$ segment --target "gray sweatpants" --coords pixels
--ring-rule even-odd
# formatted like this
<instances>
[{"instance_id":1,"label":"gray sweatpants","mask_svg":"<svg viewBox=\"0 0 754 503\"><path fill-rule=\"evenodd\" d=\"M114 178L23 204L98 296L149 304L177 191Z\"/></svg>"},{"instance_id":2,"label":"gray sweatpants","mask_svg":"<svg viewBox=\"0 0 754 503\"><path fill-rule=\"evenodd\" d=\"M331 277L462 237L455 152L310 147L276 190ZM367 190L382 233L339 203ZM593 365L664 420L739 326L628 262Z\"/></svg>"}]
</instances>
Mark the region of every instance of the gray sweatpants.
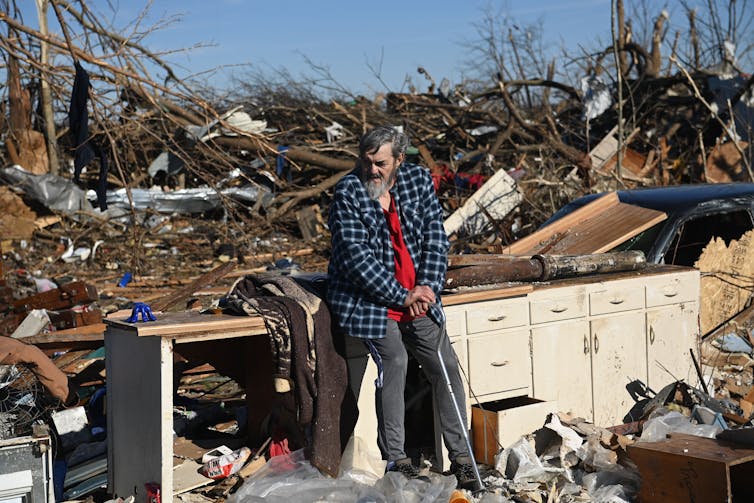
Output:
<instances>
[{"instance_id":1,"label":"gray sweatpants","mask_svg":"<svg viewBox=\"0 0 754 503\"><path fill-rule=\"evenodd\" d=\"M410 322L400 323L388 319L386 338L365 340L378 368L378 374L382 379L382 387L376 387L376 407L378 423L378 443L383 459L393 461L407 457L405 451L405 405L404 394L408 362L407 348L418 361L432 386L434 402L440 421L444 440L451 461L457 457L469 455L464 433L466 426L465 394L456 357L449 340L440 326L425 315ZM452 388L463 418L463 424L460 424L440 364L437 352L438 342L441 343L441 354L450 379Z\"/></svg>"}]
</instances>

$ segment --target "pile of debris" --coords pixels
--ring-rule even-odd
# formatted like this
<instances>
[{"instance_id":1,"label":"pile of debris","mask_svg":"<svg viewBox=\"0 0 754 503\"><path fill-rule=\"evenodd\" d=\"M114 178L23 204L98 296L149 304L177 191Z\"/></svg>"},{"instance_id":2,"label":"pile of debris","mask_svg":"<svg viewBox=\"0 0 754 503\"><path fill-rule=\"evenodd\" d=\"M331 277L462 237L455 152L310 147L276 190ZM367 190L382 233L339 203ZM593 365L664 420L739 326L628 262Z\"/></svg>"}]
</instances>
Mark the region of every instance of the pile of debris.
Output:
<instances>
[{"instance_id":1,"label":"pile of debris","mask_svg":"<svg viewBox=\"0 0 754 503\"><path fill-rule=\"evenodd\" d=\"M531 231L563 203L585 193L625 187L752 179L750 151L752 77L737 70L735 55L727 54L722 62L688 57L696 66L686 69L674 51L665 72L660 67L667 14L657 15L650 48L633 42L619 1L619 66L611 66L613 46L580 61L584 75L581 85L555 79L561 70L537 59L530 68L547 68L546 75L530 75L518 57L517 69L502 69L486 83L437 84L424 67L418 71L429 83L426 92L388 93L371 99L346 93L328 99L263 82L241 86L242 94L232 100L202 96L140 42L143 35L125 36L107 29L91 10L61 0L49 1L66 38L29 27L8 12L0 17L14 35L2 41L9 56L7 132L3 160L18 167L4 169L2 179L46 212L61 218L44 229L84 227L89 248L112 233L131 234L130 270L141 275L156 265L143 254L141 225L160 233L169 214L209 217L228 224L214 226L222 241L236 243L247 256L258 252L257 241L275 236L316 241L324 229L323 216L333 185L355 165L357 138L368 127L386 123L404 126L414 141L408 159L422 163L433 173L439 195L448 216L460 208L485 182L503 172L522 195L521 204L489 219L483 227L459 227L452 240L456 251L508 244ZM694 54L719 51L703 51L693 24L689 36ZM504 50L524 53L523 41L510 36ZM164 75L164 80L132 70L151 65ZM609 85L604 76L608 71L620 76L621 86ZM65 127L54 118L68 115L68 134L58 135ZM69 66L46 64L53 57L72 62ZM73 247L84 246L82 235L72 235ZM92 94L77 92L91 84ZM73 174L64 168L70 159ZM25 48L39 48L41 56Z\"/></svg>"}]
</instances>

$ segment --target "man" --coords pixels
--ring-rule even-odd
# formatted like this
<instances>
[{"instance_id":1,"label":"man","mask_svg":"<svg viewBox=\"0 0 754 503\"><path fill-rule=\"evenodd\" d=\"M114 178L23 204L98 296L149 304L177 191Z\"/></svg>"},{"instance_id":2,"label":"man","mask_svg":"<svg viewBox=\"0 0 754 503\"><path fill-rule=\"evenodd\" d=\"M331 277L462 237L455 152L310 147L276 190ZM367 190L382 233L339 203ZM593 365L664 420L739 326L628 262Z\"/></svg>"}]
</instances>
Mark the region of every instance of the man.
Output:
<instances>
[{"instance_id":1,"label":"man","mask_svg":"<svg viewBox=\"0 0 754 503\"><path fill-rule=\"evenodd\" d=\"M444 330L444 315L439 296L445 278L449 243L443 227L442 213L429 172L420 166L403 162L409 141L407 135L388 125L368 131L360 141L357 168L337 184L329 213L328 223L332 237L332 254L328 271L329 282L328 299L332 315L345 335L362 338L378 368L376 403L379 448L389 471L397 471L411 478L419 478L419 469L413 465L404 450L404 392L409 350L421 365L431 385L453 471L462 487L471 487L476 481L466 441L465 397L456 357ZM438 358L438 345L451 382L452 390L464 417L461 425Z\"/></svg>"}]
</instances>

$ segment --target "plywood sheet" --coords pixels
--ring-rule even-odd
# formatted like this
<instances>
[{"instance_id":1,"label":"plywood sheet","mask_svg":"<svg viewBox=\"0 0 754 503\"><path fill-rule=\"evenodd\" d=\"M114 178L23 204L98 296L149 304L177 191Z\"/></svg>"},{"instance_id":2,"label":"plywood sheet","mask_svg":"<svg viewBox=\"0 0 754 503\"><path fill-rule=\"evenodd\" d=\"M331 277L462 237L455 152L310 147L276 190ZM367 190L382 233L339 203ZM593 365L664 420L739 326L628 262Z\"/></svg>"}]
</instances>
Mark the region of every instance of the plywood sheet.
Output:
<instances>
[{"instance_id":1,"label":"plywood sheet","mask_svg":"<svg viewBox=\"0 0 754 503\"><path fill-rule=\"evenodd\" d=\"M541 253L569 255L575 255L606 252L652 226L666 219L667 215L662 212L623 203L619 203L596 216L573 227L558 241L546 249L536 252Z\"/></svg>"},{"instance_id":2,"label":"plywood sheet","mask_svg":"<svg viewBox=\"0 0 754 503\"><path fill-rule=\"evenodd\" d=\"M739 240L733 240L727 247L723 238L713 238L704 249L694 266L702 272L701 289L700 322L702 335L707 333L744 309L751 295L751 279L754 275L754 230L746 232Z\"/></svg>"},{"instance_id":3,"label":"plywood sheet","mask_svg":"<svg viewBox=\"0 0 754 503\"><path fill-rule=\"evenodd\" d=\"M204 476L198 472L202 465L191 458L174 467L173 474L173 488L174 496L209 484L215 482L214 480Z\"/></svg>"},{"instance_id":4,"label":"plywood sheet","mask_svg":"<svg viewBox=\"0 0 754 503\"><path fill-rule=\"evenodd\" d=\"M666 219L667 215L662 212L620 202L614 192L602 197L510 246L504 253L531 255L538 254L575 255L597 253L608 251L650 227Z\"/></svg>"},{"instance_id":5,"label":"plywood sheet","mask_svg":"<svg viewBox=\"0 0 754 503\"><path fill-rule=\"evenodd\" d=\"M515 242L508 247L502 250L502 254L524 255L538 253L530 251L541 248L565 233L572 227L593 217L613 206L619 203L618 194L613 192L605 195L576 210L556 221Z\"/></svg>"}]
</instances>

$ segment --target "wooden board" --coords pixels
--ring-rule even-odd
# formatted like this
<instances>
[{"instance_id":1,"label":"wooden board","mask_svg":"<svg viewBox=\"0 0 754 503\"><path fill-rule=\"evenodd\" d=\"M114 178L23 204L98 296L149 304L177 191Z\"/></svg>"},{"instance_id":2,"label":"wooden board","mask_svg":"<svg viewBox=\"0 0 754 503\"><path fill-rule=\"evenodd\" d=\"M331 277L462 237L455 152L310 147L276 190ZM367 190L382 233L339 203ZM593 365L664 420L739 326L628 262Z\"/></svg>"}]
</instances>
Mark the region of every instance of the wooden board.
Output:
<instances>
[{"instance_id":1,"label":"wooden board","mask_svg":"<svg viewBox=\"0 0 754 503\"><path fill-rule=\"evenodd\" d=\"M31 344L40 345L56 343L69 343L99 341L103 341L106 327L105 323L99 323L92 325L87 325L70 329L60 330L44 334L37 335L24 338L24 342Z\"/></svg>"},{"instance_id":2,"label":"wooden board","mask_svg":"<svg viewBox=\"0 0 754 503\"><path fill-rule=\"evenodd\" d=\"M537 253L572 255L606 252L641 232L666 219L667 215L663 212L657 211L623 203L619 203L594 217L573 227L555 244L547 249Z\"/></svg>"},{"instance_id":3,"label":"wooden board","mask_svg":"<svg viewBox=\"0 0 754 503\"><path fill-rule=\"evenodd\" d=\"M560 219L511 244L509 247L503 249L502 253L506 254L521 255L531 255L530 250L541 248L543 243L550 241L554 236L565 233L574 226L599 214L609 208L619 203L617 193L613 192L603 196L572 212Z\"/></svg>"},{"instance_id":4,"label":"wooden board","mask_svg":"<svg viewBox=\"0 0 754 503\"><path fill-rule=\"evenodd\" d=\"M610 250L634 236L667 218L666 213L619 202L614 192L598 199L548 226L513 244L503 252L532 255L537 254L570 255L601 253ZM582 214L573 217L578 212Z\"/></svg>"},{"instance_id":5,"label":"wooden board","mask_svg":"<svg viewBox=\"0 0 754 503\"><path fill-rule=\"evenodd\" d=\"M176 495L216 482L217 481L204 476L198 472L202 465L194 460L189 459L174 467L173 474L173 494Z\"/></svg>"},{"instance_id":6,"label":"wooden board","mask_svg":"<svg viewBox=\"0 0 754 503\"><path fill-rule=\"evenodd\" d=\"M480 301L498 299L523 295L533 291L534 287L530 284L520 284L510 286L490 288L475 288L450 294L443 295L442 302L444 306L448 306Z\"/></svg>"},{"instance_id":7,"label":"wooden board","mask_svg":"<svg viewBox=\"0 0 754 503\"><path fill-rule=\"evenodd\" d=\"M106 324L123 330L134 331L140 336L158 336L180 338L190 338L196 336L208 336L215 335L219 336L224 333L232 334L236 337L245 332L249 335L253 335L267 333L261 317L223 314L201 314L197 312L158 313L156 321L129 323L122 319L107 319Z\"/></svg>"}]
</instances>

